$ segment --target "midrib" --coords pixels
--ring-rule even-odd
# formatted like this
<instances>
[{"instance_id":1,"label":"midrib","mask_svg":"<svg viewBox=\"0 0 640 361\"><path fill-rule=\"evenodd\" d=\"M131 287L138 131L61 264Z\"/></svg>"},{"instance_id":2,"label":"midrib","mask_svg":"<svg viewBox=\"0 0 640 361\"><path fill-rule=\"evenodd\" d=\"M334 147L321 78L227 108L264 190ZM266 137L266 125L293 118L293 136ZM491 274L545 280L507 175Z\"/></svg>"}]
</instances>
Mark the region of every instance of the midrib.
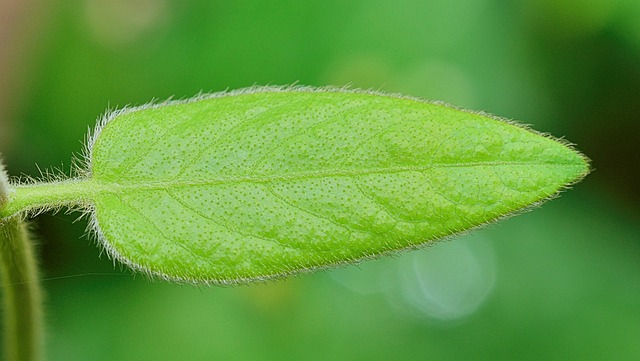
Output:
<instances>
[{"instance_id":1,"label":"midrib","mask_svg":"<svg viewBox=\"0 0 640 361\"><path fill-rule=\"evenodd\" d=\"M95 182L106 187L116 187L118 191L129 189L159 189L186 186L198 186L246 183L266 183L282 181L292 181L308 179L345 177L353 177L380 174L394 174L412 172L423 172L431 169L448 168L492 167L513 166L556 166L581 167L581 164L552 162L472 162L466 163L435 164L424 166L413 166L378 168L360 169L348 169L300 172L281 175L264 175L212 177L205 179L182 179L178 176L166 181L159 181L139 179L131 179L128 185L121 182L109 179L103 180L96 179Z\"/></svg>"},{"instance_id":2,"label":"midrib","mask_svg":"<svg viewBox=\"0 0 640 361\"><path fill-rule=\"evenodd\" d=\"M21 185L11 188L9 200L3 209L0 209L0 219L25 211L44 208L74 205L82 207L89 207L100 194L109 193L121 193L131 190L138 191L198 186L209 186L230 184L283 182L319 178L354 177L378 174L396 174L410 172L424 172L430 169L451 168L470 168L474 167L535 166L570 167L583 168L583 164L554 162L468 162L466 163L449 163L433 164L422 166L411 166L359 169L337 169L322 171L312 171L286 174L282 175L263 175L214 177L206 179L183 179L179 177L163 181L129 179L125 184L123 180L103 179L93 177L72 179L67 181Z\"/></svg>"}]
</instances>

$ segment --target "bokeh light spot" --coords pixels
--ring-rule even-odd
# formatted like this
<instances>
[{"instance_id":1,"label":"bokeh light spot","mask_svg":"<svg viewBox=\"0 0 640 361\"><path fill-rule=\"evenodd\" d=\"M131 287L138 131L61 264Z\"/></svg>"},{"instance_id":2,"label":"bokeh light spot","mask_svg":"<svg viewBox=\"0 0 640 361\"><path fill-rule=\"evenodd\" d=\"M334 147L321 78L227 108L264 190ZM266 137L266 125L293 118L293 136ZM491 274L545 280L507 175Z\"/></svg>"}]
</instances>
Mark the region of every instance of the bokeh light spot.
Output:
<instances>
[{"instance_id":1,"label":"bokeh light spot","mask_svg":"<svg viewBox=\"0 0 640 361\"><path fill-rule=\"evenodd\" d=\"M460 320L471 315L478 310L488 298L494 288L496 276L496 264L492 244L481 234L474 234L451 242L440 243L424 251L407 254L398 265L398 286L388 291L389 301L401 312L420 319L429 319L446 323Z\"/></svg>"}]
</instances>

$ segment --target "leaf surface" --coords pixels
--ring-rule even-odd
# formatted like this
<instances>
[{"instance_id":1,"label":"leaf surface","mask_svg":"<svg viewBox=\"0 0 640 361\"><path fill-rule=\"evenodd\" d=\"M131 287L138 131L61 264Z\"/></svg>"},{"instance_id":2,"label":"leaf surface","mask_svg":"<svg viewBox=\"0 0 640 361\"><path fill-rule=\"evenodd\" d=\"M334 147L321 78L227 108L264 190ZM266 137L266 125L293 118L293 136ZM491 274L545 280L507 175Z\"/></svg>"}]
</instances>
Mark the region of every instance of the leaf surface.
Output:
<instances>
[{"instance_id":1,"label":"leaf surface","mask_svg":"<svg viewBox=\"0 0 640 361\"><path fill-rule=\"evenodd\" d=\"M284 275L344 263L417 246L479 226L551 197L589 172L586 158L561 142L493 117L410 98L343 90L253 88L249 91L229 93L120 111L109 116L90 144L91 180L98 191L93 195L95 228L108 253L136 269L168 279L220 283L235 283Z\"/></svg>"}]
</instances>

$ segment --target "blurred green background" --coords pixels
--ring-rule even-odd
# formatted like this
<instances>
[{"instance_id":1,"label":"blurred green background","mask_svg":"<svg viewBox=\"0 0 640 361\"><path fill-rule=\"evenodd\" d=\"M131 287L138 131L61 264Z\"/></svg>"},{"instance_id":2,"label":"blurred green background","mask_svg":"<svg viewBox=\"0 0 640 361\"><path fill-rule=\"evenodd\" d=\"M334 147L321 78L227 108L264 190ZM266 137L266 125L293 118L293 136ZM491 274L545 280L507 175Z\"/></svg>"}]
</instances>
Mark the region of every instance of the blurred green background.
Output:
<instances>
[{"instance_id":1,"label":"blurred green background","mask_svg":"<svg viewBox=\"0 0 640 361\"><path fill-rule=\"evenodd\" d=\"M182 286L148 280L114 265L85 235L85 220L75 221L79 214L44 214L34 221L47 296L47 345L49 360L575 360L640 360L640 59L640 1L634 0L449 1L331 0L316 1L250 0L223 1L191 0L0 0L0 149L11 175L39 176L39 170L59 168L69 173L71 157L80 153L85 134L106 109L158 99L189 97L197 93L267 84L344 85L410 94L516 119L574 143L593 160L595 171L570 191L541 208L458 239L423 250L333 271L327 271L260 285L229 288Z\"/></svg>"}]
</instances>

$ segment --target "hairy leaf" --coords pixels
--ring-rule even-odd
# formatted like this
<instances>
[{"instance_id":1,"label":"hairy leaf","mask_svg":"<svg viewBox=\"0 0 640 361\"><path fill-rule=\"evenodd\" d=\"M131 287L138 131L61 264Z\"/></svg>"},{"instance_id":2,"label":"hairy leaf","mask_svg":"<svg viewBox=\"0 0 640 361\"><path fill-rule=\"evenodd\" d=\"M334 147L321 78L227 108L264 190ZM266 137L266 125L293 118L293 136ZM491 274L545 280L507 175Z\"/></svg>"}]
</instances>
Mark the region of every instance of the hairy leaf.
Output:
<instances>
[{"instance_id":1,"label":"hairy leaf","mask_svg":"<svg viewBox=\"0 0 640 361\"><path fill-rule=\"evenodd\" d=\"M17 190L17 198L59 198L60 204L75 198L92 205L94 230L110 255L138 270L167 279L224 284L269 278L359 260L394 251L420 246L482 225L548 199L589 172L586 159L564 143L494 117L406 97L333 89L287 88L256 88L118 111L106 117L89 144L89 178L59 184L59 192L34 187Z\"/></svg>"}]
</instances>

